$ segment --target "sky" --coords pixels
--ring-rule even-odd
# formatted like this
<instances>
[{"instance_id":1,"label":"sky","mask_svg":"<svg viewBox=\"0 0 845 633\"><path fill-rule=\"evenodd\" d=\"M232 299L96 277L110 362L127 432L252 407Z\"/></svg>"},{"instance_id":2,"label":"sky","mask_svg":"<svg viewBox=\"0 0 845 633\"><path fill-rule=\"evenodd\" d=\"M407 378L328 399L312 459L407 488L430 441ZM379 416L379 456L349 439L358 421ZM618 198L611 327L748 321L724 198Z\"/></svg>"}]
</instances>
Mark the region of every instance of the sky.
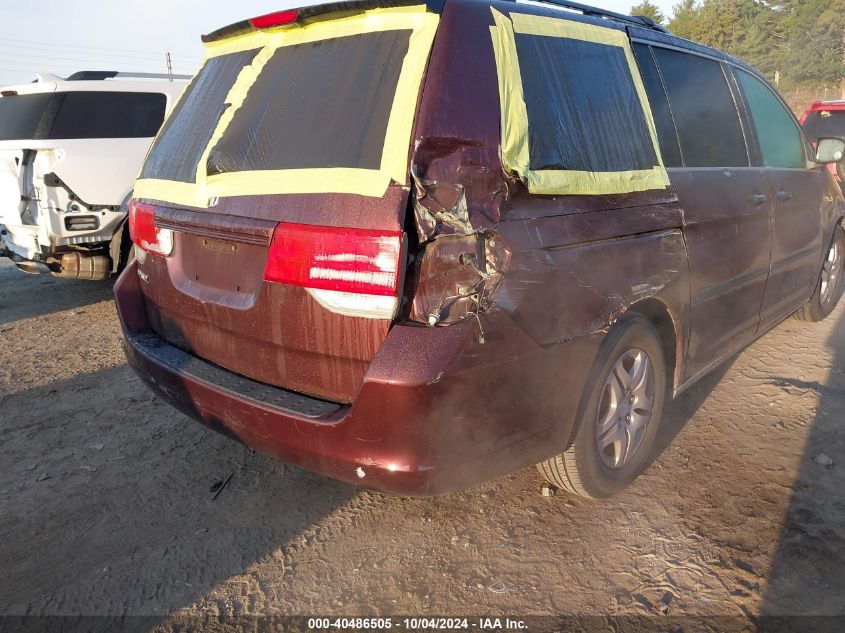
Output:
<instances>
[{"instance_id":1,"label":"sky","mask_svg":"<svg viewBox=\"0 0 845 633\"><path fill-rule=\"evenodd\" d=\"M166 53L170 51L174 73L193 74L202 60L200 35L237 21L286 8L314 4L314 0L151 0L42 0L35 4L13 0L0 0L0 86L31 82L39 71L65 76L77 70L113 70L151 72L166 72ZM627 14L635 0L580 0L584 3ZM654 0L668 16L676 0Z\"/></svg>"}]
</instances>

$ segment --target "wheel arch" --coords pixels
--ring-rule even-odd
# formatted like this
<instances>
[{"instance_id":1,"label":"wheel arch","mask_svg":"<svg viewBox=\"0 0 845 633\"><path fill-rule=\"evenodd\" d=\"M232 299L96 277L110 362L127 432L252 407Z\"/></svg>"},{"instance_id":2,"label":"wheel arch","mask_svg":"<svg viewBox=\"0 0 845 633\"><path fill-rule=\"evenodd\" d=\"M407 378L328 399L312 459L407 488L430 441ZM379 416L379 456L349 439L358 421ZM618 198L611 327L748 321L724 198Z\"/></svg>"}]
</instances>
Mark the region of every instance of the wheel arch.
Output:
<instances>
[{"instance_id":1,"label":"wheel arch","mask_svg":"<svg viewBox=\"0 0 845 633\"><path fill-rule=\"evenodd\" d=\"M655 328L659 336L664 352L666 365L672 376L671 386L673 391L681 384L683 364L682 359L681 329L678 324L678 319L674 317L668 306L658 298L650 297L632 304L628 309L627 313L636 313L648 319Z\"/></svg>"}]
</instances>

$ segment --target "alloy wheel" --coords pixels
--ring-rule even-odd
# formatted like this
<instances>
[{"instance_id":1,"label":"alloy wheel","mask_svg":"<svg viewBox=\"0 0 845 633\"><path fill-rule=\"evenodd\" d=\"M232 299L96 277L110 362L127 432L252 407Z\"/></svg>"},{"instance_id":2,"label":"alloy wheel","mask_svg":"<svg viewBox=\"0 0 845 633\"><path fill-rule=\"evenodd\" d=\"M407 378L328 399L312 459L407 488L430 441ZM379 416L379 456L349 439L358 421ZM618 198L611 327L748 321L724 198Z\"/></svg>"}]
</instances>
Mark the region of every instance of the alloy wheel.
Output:
<instances>
[{"instance_id":1,"label":"alloy wheel","mask_svg":"<svg viewBox=\"0 0 845 633\"><path fill-rule=\"evenodd\" d=\"M838 241L834 240L824 262L821 276L820 299L822 304L827 304L833 297L839 275L841 266L841 255Z\"/></svg>"},{"instance_id":2,"label":"alloy wheel","mask_svg":"<svg viewBox=\"0 0 845 633\"><path fill-rule=\"evenodd\" d=\"M622 354L612 368L605 381L598 407L596 429L596 439L602 461L608 468L619 469L628 463L640 446L652 416L655 390L655 379L652 361L642 349L632 349Z\"/></svg>"}]
</instances>

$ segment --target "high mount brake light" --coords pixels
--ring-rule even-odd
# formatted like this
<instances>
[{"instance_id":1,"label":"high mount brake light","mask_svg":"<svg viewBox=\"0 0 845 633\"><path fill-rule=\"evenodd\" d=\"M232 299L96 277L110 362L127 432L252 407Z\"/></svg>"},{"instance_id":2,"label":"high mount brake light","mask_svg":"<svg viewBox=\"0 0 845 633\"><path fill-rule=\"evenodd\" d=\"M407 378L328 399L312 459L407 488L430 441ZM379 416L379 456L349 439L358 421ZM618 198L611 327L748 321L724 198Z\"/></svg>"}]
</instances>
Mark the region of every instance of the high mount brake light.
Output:
<instances>
[{"instance_id":1,"label":"high mount brake light","mask_svg":"<svg viewBox=\"0 0 845 633\"><path fill-rule=\"evenodd\" d=\"M264 276L266 281L304 287L327 309L346 315L373 318L392 318L398 305L398 299L404 243L402 231L385 231L305 225L283 222L278 225L274 232Z\"/></svg>"},{"instance_id":2,"label":"high mount brake light","mask_svg":"<svg viewBox=\"0 0 845 633\"><path fill-rule=\"evenodd\" d=\"M171 230L156 228L155 219L155 206L150 204L142 203L132 199L129 204L129 228L132 241L140 248L154 255L167 256L171 254L173 247L173 235Z\"/></svg>"},{"instance_id":3,"label":"high mount brake light","mask_svg":"<svg viewBox=\"0 0 845 633\"><path fill-rule=\"evenodd\" d=\"M285 10L256 17L248 20L249 24L256 29L266 29L291 24L296 22L298 17L298 12L295 10Z\"/></svg>"}]
</instances>

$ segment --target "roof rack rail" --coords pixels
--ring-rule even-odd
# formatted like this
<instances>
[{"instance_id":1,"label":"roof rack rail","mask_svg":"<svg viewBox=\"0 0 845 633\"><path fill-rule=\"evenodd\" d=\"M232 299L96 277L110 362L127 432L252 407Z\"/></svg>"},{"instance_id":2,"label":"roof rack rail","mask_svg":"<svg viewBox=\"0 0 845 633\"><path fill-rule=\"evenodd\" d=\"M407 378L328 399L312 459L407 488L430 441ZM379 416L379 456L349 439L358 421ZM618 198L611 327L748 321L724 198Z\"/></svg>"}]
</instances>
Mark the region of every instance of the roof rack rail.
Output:
<instances>
[{"instance_id":1,"label":"roof rack rail","mask_svg":"<svg viewBox=\"0 0 845 633\"><path fill-rule=\"evenodd\" d=\"M190 79L191 75L182 75L162 73L129 72L109 71L98 71L87 70L74 72L65 79L68 81L104 80L114 78L129 78L152 79Z\"/></svg>"},{"instance_id":2,"label":"roof rack rail","mask_svg":"<svg viewBox=\"0 0 845 633\"><path fill-rule=\"evenodd\" d=\"M667 34L672 34L669 30L648 17L644 16L631 16L567 0L531 0L540 4L549 4L565 8L582 12L585 16L599 17L613 20L645 28L649 28ZM514 0L516 3L520 0Z\"/></svg>"}]
</instances>

